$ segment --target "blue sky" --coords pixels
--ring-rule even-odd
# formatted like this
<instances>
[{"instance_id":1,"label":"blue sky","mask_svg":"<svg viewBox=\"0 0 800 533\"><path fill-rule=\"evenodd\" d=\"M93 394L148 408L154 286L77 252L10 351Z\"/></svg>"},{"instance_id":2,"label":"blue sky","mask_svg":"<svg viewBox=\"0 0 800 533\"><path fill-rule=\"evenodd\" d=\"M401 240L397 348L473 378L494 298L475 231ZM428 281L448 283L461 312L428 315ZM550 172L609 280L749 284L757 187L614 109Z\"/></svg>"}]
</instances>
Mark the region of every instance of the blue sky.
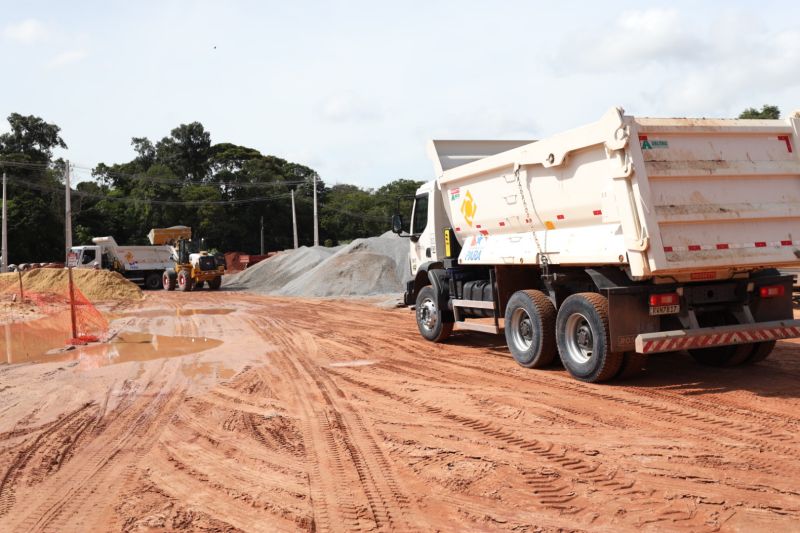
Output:
<instances>
[{"instance_id":1,"label":"blue sky","mask_svg":"<svg viewBox=\"0 0 800 533\"><path fill-rule=\"evenodd\" d=\"M479 2L459 1L351 2L141 1L133 2L0 2L0 114L34 114L59 125L70 150L59 154L82 166L131 160L130 137L144 135L156 141L178 124L198 120L211 132L213 141L242 144L316 168L325 181L377 186L398 178L430 179L433 174L424 147L429 138L537 138L599 118L611 106L622 105L628 113L652 116L733 116L746 107L777 103L785 114L800 108L800 2Z\"/></svg>"}]
</instances>

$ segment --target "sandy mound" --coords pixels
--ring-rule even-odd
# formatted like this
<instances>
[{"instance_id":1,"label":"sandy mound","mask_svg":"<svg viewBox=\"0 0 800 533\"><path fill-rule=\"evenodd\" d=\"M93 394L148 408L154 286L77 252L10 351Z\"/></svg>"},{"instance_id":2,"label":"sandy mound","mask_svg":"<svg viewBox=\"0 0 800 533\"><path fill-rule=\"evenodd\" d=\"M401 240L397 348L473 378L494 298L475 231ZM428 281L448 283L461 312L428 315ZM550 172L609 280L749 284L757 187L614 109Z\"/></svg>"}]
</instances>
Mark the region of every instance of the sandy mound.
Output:
<instances>
[{"instance_id":1,"label":"sandy mound","mask_svg":"<svg viewBox=\"0 0 800 533\"><path fill-rule=\"evenodd\" d=\"M308 247L283 252L254 266L239 274L230 277L226 284L229 288L248 290L266 294L306 297L366 296L403 292L403 281L410 277L408 263L408 241L388 232L380 236L356 240L347 245L336 248Z\"/></svg>"},{"instance_id":2,"label":"sandy mound","mask_svg":"<svg viewBox=\"0 0 800 533\"><path fill-rule=\"evenodd\" d=\"M141 289L118 273L105 270L74 269L73 274L73 279L78 289L91 301L102 301L106 300L127 301L139 300L143 297ZM68 273L65 269L45 268L40 268L23 273L23 286L25 291L40 292L52 292L62 294L68 294ZM0 274L0 287L7 287L6 291L15 291L18 286L18 273L13 273Z\"/></svg>"}]
</instances>

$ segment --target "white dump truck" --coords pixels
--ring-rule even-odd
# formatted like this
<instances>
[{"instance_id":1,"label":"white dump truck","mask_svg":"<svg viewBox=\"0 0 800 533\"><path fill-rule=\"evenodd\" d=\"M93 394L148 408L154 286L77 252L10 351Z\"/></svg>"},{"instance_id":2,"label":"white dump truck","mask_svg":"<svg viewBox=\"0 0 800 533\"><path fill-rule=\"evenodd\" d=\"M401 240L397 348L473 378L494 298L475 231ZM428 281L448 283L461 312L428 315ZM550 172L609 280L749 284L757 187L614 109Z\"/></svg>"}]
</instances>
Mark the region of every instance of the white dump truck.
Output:
<instances>
[{"instance_id":1,"label":"white dump truck","mask_svg":"<svg viewBox=\"0 0 800 533\"><path fill-rule=\"evenodd\" d=\"M410 238L411 279L406 287L405 304L414 307L420 332L428 341L443 341L454 329L498 333L503 330L511 353L520 365L533 368L548 366L558 355L568 371L578 380L598 382L639 372L650 354L687 350L700 363L718 366L753 364L769 356L777 340L800 336L800 321L792 319L792 277L779 274L778 267L800 267L800 160L798 154L800 115L784 120L663 119L628 116L615 107L597 122L538 141L430 141L429 150L438 178L418 188L408 226L395 214L392 230Z\"/></svg>"},{"instance_id":2,"label":"white dump truck","mask_svg":"<svg viewBox=\"0 0 800 533\"><path fill-rule=\"evenodd\" d=\"M112 236L96 237L92 239L93 245L78 246L72 247L71 251L77 255L77 262L78 268L100 268L112 270L119 272L128 279L151 290L160 289L162 285L162 276L167 269L174 269L175 262L173 246L168 245L142 246L124 246L118 245Z\"/></svg>"}]
</instances>

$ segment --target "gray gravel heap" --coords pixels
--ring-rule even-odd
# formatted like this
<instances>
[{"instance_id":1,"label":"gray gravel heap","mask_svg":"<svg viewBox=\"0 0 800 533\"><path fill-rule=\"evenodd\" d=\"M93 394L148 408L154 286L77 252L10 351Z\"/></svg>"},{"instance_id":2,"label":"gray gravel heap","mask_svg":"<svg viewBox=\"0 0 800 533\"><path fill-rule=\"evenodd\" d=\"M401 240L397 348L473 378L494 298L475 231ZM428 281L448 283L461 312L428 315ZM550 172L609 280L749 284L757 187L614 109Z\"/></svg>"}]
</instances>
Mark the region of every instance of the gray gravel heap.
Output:
<instances>
[{"instance_id":1,"label":"gray gravel heap","mask_svg":"<svg viewBox=\"0 0 800 533\"><path fill-rule=\"evenodd\" d=\"M380 236L354 240L350 244L334 248L308 247L285 251L261 262L238 274L226 277L225 286L231 289L246 290L266 294L305 297L324 297L369 296L402 292L404 280L410 278L408 256L409 240L388 232Z\"/></svg>"}]
</instances>

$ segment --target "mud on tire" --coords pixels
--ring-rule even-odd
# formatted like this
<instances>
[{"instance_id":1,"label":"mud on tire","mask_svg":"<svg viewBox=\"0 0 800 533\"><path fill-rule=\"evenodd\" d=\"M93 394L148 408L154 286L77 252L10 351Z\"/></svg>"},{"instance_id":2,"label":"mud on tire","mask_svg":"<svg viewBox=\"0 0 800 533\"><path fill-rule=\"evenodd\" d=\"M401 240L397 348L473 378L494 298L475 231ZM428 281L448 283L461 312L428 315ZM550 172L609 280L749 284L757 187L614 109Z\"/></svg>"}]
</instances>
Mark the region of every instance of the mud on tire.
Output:
<instances>
[{"instance_id":1,"label":"mud on tire","mask_svg":"<svg viewBox=\"0 0 800 533\"><path fill-rule=\"evenodd\" d=\"M555 334L555 327L556 311L554 305L541 291L533 290L516 291L509 300L506 307L504 327L507 344L512 355L517 363L526 368L542 368L552 363L557 353Z\"/></svg>"},{"instance_id":2,"label":"mud on tire","mask_svg":"<svg viewBox=\"0 0 800 533\"><path fill-rule=\"evenodd\" d=\"M439 305L438 296L431 285L421 288L417 296L415 312L418 328L422 336L426 339L433 342L441 342L451 335L453 328L453 323L445 313L441 310Z\"/></svg>"},{"instance_id":3,"label":"mud on tire","mask_svg":"<svg viewBox=\"0 0 800 533\"><path fill-rule=\"evenodd\" d=\"M570 374L578 380L594 383L608 380L617 375L623 362L623 352L610 352L608 316L608 301L604 296L594 293L580 293L569 296L561 306L556 317L556 337L559 354L562 362Z\"/></svg>"}]
</instances>

